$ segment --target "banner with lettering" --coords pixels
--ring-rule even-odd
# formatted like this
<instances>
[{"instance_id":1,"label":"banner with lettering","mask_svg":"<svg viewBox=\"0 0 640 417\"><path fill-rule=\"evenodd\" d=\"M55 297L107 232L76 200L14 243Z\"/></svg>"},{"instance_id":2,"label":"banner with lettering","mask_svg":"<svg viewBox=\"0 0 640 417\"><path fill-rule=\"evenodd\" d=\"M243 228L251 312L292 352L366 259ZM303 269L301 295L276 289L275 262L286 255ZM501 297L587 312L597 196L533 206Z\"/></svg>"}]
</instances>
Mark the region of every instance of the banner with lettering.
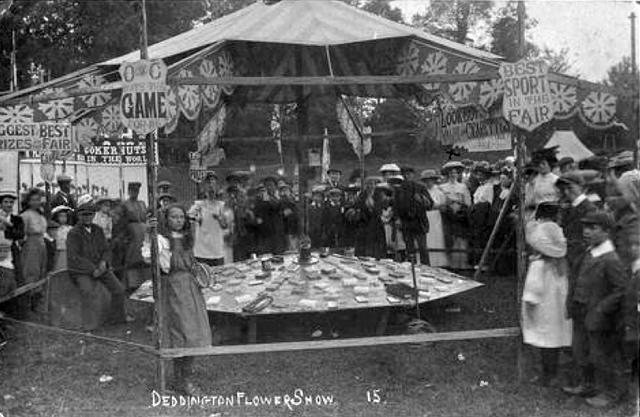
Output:
<instances>
[{"instance_id":1,"label":"banner with lettering","mask_svg":"<svg viewBox=\"0 0 640 417\"><path fill-rule=\"evenodd\" d=\"M43 122L41 123L0 123L0 151L70 151L74 149L74 137L71 123Z\"/></svg>"},{"instance_id":2,"label":"banner with lettering","mask_svg":"<svg viewBox=\"0 0 640 417\"><path fill-rule=\"evenodd\" d=\"M512 149L512 143L509 124L497 110L488 113L478 106L473 105L445 110L436 118L438 138L442 145L464 148L470 152L502 151Z\"/></svg>"}]
</instances>

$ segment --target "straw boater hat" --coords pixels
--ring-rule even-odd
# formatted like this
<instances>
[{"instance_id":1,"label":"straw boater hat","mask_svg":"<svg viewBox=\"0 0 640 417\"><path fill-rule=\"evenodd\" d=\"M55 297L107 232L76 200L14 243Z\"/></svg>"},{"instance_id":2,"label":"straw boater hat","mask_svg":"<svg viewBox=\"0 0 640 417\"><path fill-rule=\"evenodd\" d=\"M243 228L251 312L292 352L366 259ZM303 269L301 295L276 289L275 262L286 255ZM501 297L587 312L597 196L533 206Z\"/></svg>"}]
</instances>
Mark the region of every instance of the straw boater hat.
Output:
<instances>
[{"instance_id":1,"label":"straw boater hat","mask_svg":"<svg viewBox=\"0 0 640 417\"><path fill-rule=\"evenodd\" d=\"M69 207L64 205L54 207L51 212L51 216L54 217L59 213L64 212L73 212L73 209Z\"/></svg>"},{"instance_id":2,"label":"straw boater hat","mask_svg":"<svg viewBox=\"0 0 640 417\"><path fill-rule=\"evenodd\" d=\"M447 174L450 170L455 169L463 170L465 166L460 162L458 161L449 161L443 165L442 170L441 170L443 174Z\"/></svg>"},{"instance_id":3,"label":"straw boater hat","mask_svg":"<svg viewBox=\"0 0 640 417\"><path fill-rule=\"evenodd\" d=\"M3 190L1 191L0 192L0 201L4 200L6 198L10 198L14 200L17 200L17 195L15 191L7 190Z\"/></svg>"},{"instance_id":4,"label":"straw boater hat","mask_svg":"<svg viewBox=\"0 0 640 417\"><path fill-rule=\"evenodd\" d=\"M103 195L103 196L96 197L94 202L97 206L105 203L109 203L111 204L114 200L115 199Z\"/></svg>"},{"instance_id":5,"label":"straw boater hat","mask_svg":"<svg viewBox=\"0 0 640 417\"><path fill-rule=\"evenodd\" d=\"M85 195L80 196L78 200L78 206L76 211L79 214L90 212L96 212L97 210L93 200L92 196L88 194L83 194ZM128 184L131 186L132 183Z\"/></svg>"},{"instance_id":6,"label":"straw boater hat","mask_svg":"<svg viewBox=\"0 0 640 417\"><path fill-rule=\"evenodd\" d=\"M393 163L389 163L391 164L384 164L378 171L382 173L387 172L401 173L401 169L400 168L397 164Z\"/></svg>"},{"instance_id":7,"label":"straw boater hat","mask_svg":"<svg viewBox=\"0 0 640 417\"><path fill-rule=\"evenodd\" d=\"M420 178L421 180L432 179L439 179L440 175L433 169L427 169L421 172Z\"/></svg>"}]
</instances>

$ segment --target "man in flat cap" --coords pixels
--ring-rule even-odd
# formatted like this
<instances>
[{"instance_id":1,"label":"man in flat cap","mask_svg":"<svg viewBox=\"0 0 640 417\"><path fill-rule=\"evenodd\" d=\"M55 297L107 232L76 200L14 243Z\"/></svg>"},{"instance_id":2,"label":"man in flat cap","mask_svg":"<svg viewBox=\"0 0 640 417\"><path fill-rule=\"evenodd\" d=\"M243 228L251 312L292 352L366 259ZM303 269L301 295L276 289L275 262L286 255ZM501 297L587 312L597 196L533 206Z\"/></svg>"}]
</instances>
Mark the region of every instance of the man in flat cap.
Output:
<instances>
[{"instance_id":1,"label":"man in flat cap","mask_svg":"<svg viewBox=\"0 0 640 417\"><path fill-rule=\"evenodd\" d=\"M52 209L58 206L66 206L70 208L75 211L76 207L76 203L75 199L71 194L71 187L72 179L69 175L65 174L57 175L57 182L59 189L53 197L51 203L51 209ZM73 218L69 220L73 222Z\"/></svg>"},{"instance_id":2,"label":"man in flat cap","mask_svg":"<svg viewBox=\"0 0 640 417\"><path fill-rule=\"evenodd\" d=\"M561 174L565 174L574 170L575 170L575 160L571 157L562 157L558 162L558 167Z\"/></svg>"},{"instance_id":3,"label":"man in flat cap","mask_svg":"<svg viewBox=\"0 0 640 417\"><path fill-rule=\"evenodd\" d=\"M576 364L580 367L581 374L580 383L576 386L562 388L568 394L586 397L589 405L600 408L608 407L620 399L625 390L625 383L622 377L623 369L618 357L620 345L617 323L628 277L611 240L609 234L613 226L613 220L609 213L602 211L596 211L588 214L581 220L584 226L584 237L588 246L578 262L576 280L570 283L567 304L569 316L573 319L573 353Z\"/></svg>"},{"instance_id":4,"label":"man in flat cap","mask_svg":"<svg viewBox=\"0 0 640 417\"><path fill-rule=\"evenodd\" d=\"M279 195L277 186L278 182L276 178L272 176L268 176L262 180L264 186L263 190L258 196L256 200L255 211L257 226L259 252L264 253L279 254L284 251L286 242L281 200Z\"/></svg>"},{"instance_id":5,"label":"man in flat cap","mask_svg":"<svg viewBox=\"0 0 640 417\"><path fill-rule=\"evenodd\" d=\"M171 189L172 185L170 181L162 180L164 181L159 181L157 184L157 189L159 194L171 194Z\"/></svg>"},{"instance_id":6,"label":"man in flat cap","mask_svg":"<svg viewBox=\"0 0 640 417\"><path fill-rule=\"evenodd\" d=\"M327 180L325 184L328 189L336 188L343 189L341 182L342 176L342 172L339 168L332 167L327 170L327 174L328 176Z\"/></svg>"},{"instance_id":7,"label":"man in flat cap","mask_svg":"<svg viewBox=\"0 0 640 417\"><path fill-rule=\"evenodd\" d=\"M312 248L319 248L324 245L323 238L323 214L325 202L325 198L324 197L326 189L326 185L317 185L312 187L311 194L311 200L308 211L309 231L309 236L311 240Z\"/></svg>"},{"instance_id":8,"label":"man in flat cap","mask_svg":"<svg viewBox=\"0 0 640 417\"><path fill-rule=\"evenodd\" d=\"M122 323L132 320L125 315L125 288L110 269L111 261L110 247L101 227L92 223L97 209L93 201L89 200L78 207L78 222L69 232L67 238L67 262L69 273L75 280L83 296L83 300L88 301L93 297L94 280L99 281L111 292L111 303L110 322L115 323Z\"/></svg>"}]
</instances>

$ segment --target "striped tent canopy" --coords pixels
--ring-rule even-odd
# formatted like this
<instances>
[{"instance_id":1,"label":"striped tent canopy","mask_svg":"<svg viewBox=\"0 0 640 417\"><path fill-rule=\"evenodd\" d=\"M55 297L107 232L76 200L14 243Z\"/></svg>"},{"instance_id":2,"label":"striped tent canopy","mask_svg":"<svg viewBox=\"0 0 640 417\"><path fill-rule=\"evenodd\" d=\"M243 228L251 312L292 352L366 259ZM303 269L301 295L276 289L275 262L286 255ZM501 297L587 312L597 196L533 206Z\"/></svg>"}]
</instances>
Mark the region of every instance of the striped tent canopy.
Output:
<instances>
[{"instance_id":1,"label":"striped tent canopy","mask_svg":"<svg viewBox=\"0 0 640 417\"><path fill-rule=\"evenodd\" d=\"M187 120L195 120L204 109L215 115L205 128L207 135L222 131L225 102L242 102L289 103L309 95L351 95L367 97L418 97L422 103L440 96L453 105L478 104L487 110L501 102L503 87L496 73L502 57L428 34L420 30L384 19L336 0L283 0L270 2L258 1L241 10L148 47L149 57L163 59L169 67L170 98L169 109L172 121L164 128L167 134L174 130L182 114ZM29 98L85 87L114 86L119 82L117 69L121 63L139 59L139 50L104 62L56 80L0 98L0 123L58 120L68 120L77 125L81 142L102 133L112 134L122 129L119 119L119 89L111 87L97 93L33 102L16 102L12 99ZM342 76L448 74L471 74L492 73L491 79L450 83L388 85L277 86L184 85L175 83L179 78L239 76L255 77L294 76ZM616 96L565 76L556 75L550 84L555 97L556 118L569 118L577 115L592 128L607 128L613 126L616 109Z\"/></svg>"}]
</instances>

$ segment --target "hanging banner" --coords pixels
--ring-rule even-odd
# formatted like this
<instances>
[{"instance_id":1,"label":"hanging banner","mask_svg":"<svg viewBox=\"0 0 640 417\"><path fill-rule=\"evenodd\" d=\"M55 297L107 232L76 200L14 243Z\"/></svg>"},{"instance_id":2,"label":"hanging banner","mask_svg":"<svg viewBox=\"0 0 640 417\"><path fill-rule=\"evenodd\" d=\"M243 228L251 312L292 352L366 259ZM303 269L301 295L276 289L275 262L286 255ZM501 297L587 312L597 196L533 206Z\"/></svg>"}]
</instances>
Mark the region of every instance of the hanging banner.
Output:
<instances>
[{"instance_id":1,"label":"hanging banner","mask_svg":"<svg viewBox=\"0 0 640 417\"><path fill-rule=\"evenodd\" d=\"M526 130L531 131L552 119L554 115L554 98L548 82L548 65L542 61L530 61L522 60L516 63L504 63L500 65L499 73L504 85L503 110L504 117L514 125Z\"/></svg>"},{"instance_id":2,"label":"hanging banner","mask_svg":"<svg viewBox=\"0 0 640 417\"><path fill-rule=\"evenodd\" d=\"M74 149L73 133L71 124L67 123L45 122L41 123L0 123L0 151L70 151Z\"/></svg>"},{"instance_id":3,"label":"hanging banner","mask_svg":"<svg viewBox=\"0 0 640 417\"><path fill-rule=\"evenodd\" d=\"M126 62L121 65L119 70L122 81L122 95L120 101L120 115L123 125L141 135L149 133L167 124L171 117L168 110L168 94L169 88L166 83L167 67L161 59L154 60L142 60L134 62Z\"/></svg>"},{"instance_id":4,"label":"hanging banner","mask_svg":"<svg viewBox=\"0 0 640 417\"><path fill-rule=\"evenodd\" d=\"M202 162L202 154L198 152L189 152L190 165L189 174L191 180L196 183L201 183L204 179L206 175L206 168Z\"/></svg>"},{"instance_id":5,"label":"hanging banner","mask_svg":"<svg viewBox=\"0 0 640 417\"><path fill-rule=\"evenodd\" d=\"M499 110L489 113L485 112L482 108L473 105L445 110L436 118L438 138L442 145L465 148L470 152L480 152L510 150L512 145L510 124L502 116Z\"/></svg>"}]
</instances>

